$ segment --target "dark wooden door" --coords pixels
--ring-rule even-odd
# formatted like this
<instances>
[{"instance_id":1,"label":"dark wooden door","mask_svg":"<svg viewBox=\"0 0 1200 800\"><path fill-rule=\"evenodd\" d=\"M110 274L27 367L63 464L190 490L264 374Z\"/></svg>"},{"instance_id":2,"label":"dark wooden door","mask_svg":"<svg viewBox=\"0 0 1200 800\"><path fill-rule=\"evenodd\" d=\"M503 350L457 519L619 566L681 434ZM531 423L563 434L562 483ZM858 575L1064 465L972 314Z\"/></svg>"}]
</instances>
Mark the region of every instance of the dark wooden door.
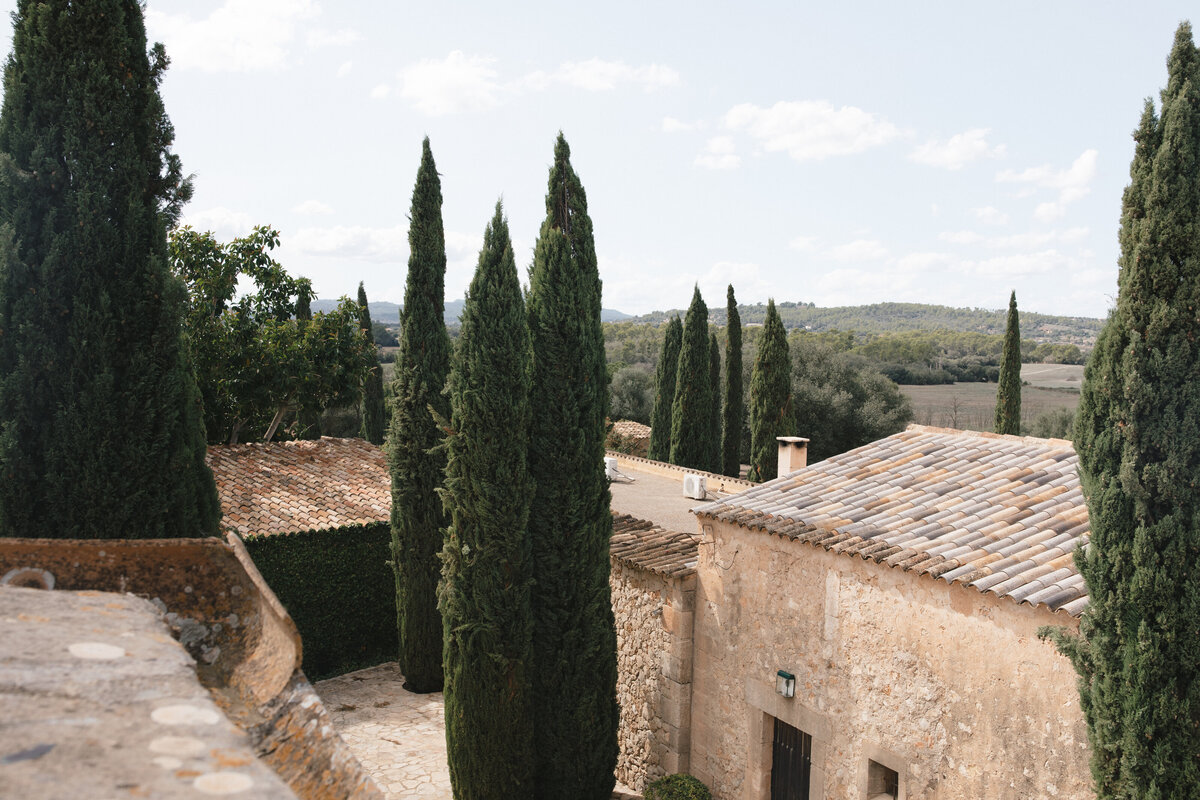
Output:
<instances>
[{"instance_id":1,"label":"dark wooden door","mask_svg":"<svg viewBox=\"0 0 1200 800\"><path fill-rule=\"evenodd\" d=\"M775 718L774 724L773 751L771 777L771 800L808 800L811 763L811 736Z\"/></svg>"}]
</instances>

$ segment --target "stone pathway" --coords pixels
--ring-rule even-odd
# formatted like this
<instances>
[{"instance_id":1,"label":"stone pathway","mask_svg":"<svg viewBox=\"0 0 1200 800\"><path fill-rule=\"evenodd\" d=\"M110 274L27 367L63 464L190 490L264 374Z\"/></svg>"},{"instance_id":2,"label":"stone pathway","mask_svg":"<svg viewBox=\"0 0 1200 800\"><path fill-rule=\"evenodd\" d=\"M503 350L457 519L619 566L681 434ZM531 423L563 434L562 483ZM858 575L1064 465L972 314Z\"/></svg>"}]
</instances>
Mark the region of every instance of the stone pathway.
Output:
<instances>
[{"instance_id":1,"label":"stone pathway","mask_svg":"<svg viewBox=\"0 0 1200 800\"><path fill-rule=\"evenodd\" d=\"M403 677L394 661L316 683L315 687L341 736L382 791L391 799L453 800L447 765L442 693L418 695L402 689ZM618 783L613 798L640 798Z\"/></svg>"}]
</instances>

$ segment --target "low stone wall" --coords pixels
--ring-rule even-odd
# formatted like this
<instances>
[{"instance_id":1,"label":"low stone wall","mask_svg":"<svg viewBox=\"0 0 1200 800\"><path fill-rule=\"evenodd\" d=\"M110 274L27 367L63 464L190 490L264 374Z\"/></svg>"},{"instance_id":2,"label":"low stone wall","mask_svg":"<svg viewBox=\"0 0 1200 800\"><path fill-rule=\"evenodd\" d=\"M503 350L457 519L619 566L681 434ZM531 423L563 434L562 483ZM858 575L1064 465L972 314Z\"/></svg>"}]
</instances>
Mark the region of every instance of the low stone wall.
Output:
<instances>
[{"instance_id":1,"label":"low stone wall","mask_svg":"<svg viewBox=\"0 0 1200 800\"><path fill-rule=\"evenodd\" d=\"M662 775L687 770L690 734L692 619L694 611L694 575L683 579L669 578L613 560L611 581L618 647L618 699L620 706L619 755L616 773L618 781L638 791Z\"/></svg>"},{"instance_id":2,"label":"low stone wall","mask_svg":"<svg viewBox=\"0 0 1200 800\"><path fill-rule=\"evenodd\" d=\"M757 485L749 481L695 469L691 469L668 463L640 457L608 449L605 455L618 458L618 467L633 471L654 474L682 479L684 475L691 474L704 476L709 491L724 494L736 494Z\"/></svg>"}]
</instances>

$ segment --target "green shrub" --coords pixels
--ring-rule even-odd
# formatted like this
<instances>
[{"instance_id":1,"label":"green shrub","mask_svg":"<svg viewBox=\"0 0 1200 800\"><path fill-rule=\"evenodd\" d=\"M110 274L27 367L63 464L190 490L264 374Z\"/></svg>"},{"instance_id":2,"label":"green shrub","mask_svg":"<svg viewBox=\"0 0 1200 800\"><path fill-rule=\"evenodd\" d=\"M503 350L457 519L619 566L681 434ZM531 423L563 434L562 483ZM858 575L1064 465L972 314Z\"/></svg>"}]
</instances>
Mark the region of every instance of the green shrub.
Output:
<instances>
[{"instance_id":1,"label":"green shrub","mask_svg":"<svg viewBox=\"0 0 1200 800\"><path fill-rule=\"evenodd\" d=\"M712 796L708 788L698 779L690 775L679 773L665 776L654 781L646 787L643 800L712 800Z\"/></svg>"},{"instance_id":2,"label":"green shrub","mask_svg":"<svg viewBox=\"0 0 1200 800\"><path fill-rule=\"evenodd\" d=\"M303 669L312 682L395 659L398 652L395 605L395 577L388 563L391 535L388 521L366 525L274 535L245 537L247 549L263 577L293 618L300 632L303 645Z\"/></svg>"}]
</instances>

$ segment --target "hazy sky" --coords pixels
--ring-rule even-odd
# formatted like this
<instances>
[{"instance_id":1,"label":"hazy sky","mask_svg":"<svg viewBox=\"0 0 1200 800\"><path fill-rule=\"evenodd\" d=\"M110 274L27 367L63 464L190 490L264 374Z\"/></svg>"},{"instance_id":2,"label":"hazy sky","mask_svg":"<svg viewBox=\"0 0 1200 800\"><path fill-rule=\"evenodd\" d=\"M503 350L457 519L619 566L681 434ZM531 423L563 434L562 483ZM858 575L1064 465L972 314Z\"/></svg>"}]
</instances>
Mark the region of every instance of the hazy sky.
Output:
<instances>
[{"instance_id":1,"label":"hazy sky","mask_svg":"<svg viewBox=\"0 0 1200 800\"><path fill-rule=\"evenodd\" d=\"M462 297L496 199L503 197L522 273L532 260L555 134L562 129L588 195L607 307L633 313L686 305L697 281L710 305L724 305L724 286L732 281L740 301L791 300L833 305L903 300L999 309L1015 288L1022 309L1102 317L1115 296L1118 210L1143 100L1166 84L1165 57L1189 3L1092 2L924 3L699 2L490 3L149 0L146 12L150 38L164 42L173 62L162 89L177 132L176 149L197 187L185 221L226 239L267 223L282 231L278 256L291 273L310 276L321 298L353 293L362 279L372 300L402 301L407 258L407 216L423 136L429 135L442 180L449 264L447 296Z\"/></svg>"}]
</instances>

